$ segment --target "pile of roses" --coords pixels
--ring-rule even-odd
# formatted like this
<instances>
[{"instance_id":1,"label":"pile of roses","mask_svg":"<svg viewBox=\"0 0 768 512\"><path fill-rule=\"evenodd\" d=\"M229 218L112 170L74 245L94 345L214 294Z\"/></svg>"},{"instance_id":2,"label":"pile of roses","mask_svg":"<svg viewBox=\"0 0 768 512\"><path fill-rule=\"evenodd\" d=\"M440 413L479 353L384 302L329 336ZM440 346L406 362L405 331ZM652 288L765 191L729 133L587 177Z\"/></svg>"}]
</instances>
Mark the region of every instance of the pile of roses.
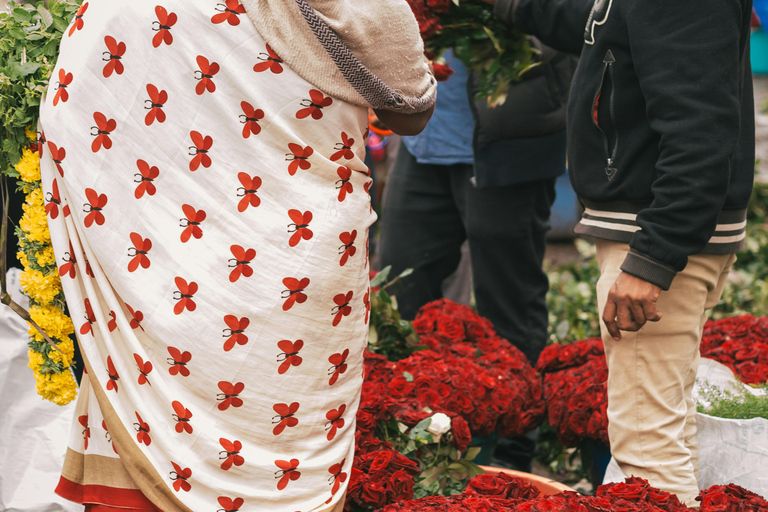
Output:
<instances>
[{"instance_id":1,"label":"pile of roses","mask_svg":"<svg viewBox=\"0 0 768 512\"><path fill-rule=\"evenodd\" d=\"M591 338L572 343L549 345L543 350L536 367L544 381L544 395L547 406L548 422L556 432L559 440L564 446L575 447L584 439L596 439L608 445L607 426L607 384L608 370L605 360L603 345L601 338Z\"/></svg>"},{"instance_id":2,"label":"pile of roses","mask_svg":"<svg viewBox=\"0 0 768 512\"><path fill-rule=\"evenodd\" d=\"M430 348L397 363L392 369L394 377L389 383L389 391L403 404L402 415L404 419L410 414L417 414L425 407L448 414L461 416L467 420L472 435L483 436L495 432L504 437L519 436L540 425L544 418L545 406L541 381L525 355L509 342L496 334L488 320L479 316L472 308L443 299L428 304L421 308L414 322L414 327L420 336L420 342Z\"/></svg>"},{"instance_id":3,"label":"pile of roses","mask_svg":"<svg viewBox=\"0 0 768 512\"><path fill-rule=\"evenodd\" d=\"M599 486L595 496L585 496L569 491L551 495L541 495L539 490L524 480L504 474L477 476L470 481L467 490L462 494L448 497L438 496L395 503L382 508L379 512L571 512L691 512L695 510L685 506L674 495L653 487L644 479L635 477L627 478L625 482ZM701 492L697 500L701 501L700 512L755 512L768 510L768 503L759 496L736 485L732 484L727 486L716 486Z\"/></svg>"},{"instance_id":4,"label":"pile of roses","mask_svg":"<svg viewBox=\"0 0 768 512\"><path fill-rule=\"evenodd\" d=\"M701 356L713 359L729 367L746 384L762 384L768 382L768 317L755 317L748 314L715 321L710 321L705 324L701 346Z\"/></svg>"}]
</instances>

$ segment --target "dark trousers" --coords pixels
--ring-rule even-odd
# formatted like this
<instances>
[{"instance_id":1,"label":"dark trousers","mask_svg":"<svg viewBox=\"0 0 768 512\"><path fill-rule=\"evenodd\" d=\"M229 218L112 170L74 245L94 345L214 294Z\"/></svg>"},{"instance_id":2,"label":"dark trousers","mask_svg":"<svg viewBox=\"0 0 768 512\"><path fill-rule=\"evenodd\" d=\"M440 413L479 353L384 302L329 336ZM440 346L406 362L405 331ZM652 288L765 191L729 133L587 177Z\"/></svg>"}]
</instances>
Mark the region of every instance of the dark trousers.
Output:
<instances>
[{"instance_id":1,"label":"dark trousers","mask_svg":"<svg viewBox=\"0 0 768 512\"><path fill-rule=\"evenodd\" d=\"M391 265L394 276L411 267L415 272L391 288L403 317L411 320L422 305L442 297L442 283L457 267L461 257L460 248L465 239L469 241L470 255L476 304L479 314L489 319L498 333L518 347L534 364L546 344L548 319L546 301L548 282L542 266L551 207L555 197L554 178L500 187L477 189L472 184L473 169L471 165L441 165L419 164L405 147L401 146L393 169L388 178L383 203L377 262L379 269Z\"/></svg>"}]
</instances>

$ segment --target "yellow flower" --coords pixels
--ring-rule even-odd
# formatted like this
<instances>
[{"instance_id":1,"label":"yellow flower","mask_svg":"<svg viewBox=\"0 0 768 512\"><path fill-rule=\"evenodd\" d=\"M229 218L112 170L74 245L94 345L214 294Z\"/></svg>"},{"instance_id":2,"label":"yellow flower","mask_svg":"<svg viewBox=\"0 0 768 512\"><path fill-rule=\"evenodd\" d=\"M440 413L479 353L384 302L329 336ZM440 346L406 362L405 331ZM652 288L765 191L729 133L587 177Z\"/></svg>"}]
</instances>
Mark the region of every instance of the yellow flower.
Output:
<instances>
[{"instance_id":1,"label":"yellow flower","mask_svg":"<svg viewBox=\"0 0 768 512\"><path fill-rule=\"evenodd\" d=\"M27 239L32 242L45 243L50 243L50 233L48 227L44 203L42 190L38 188L28 194L25 204L23 206L24 214L19 223L20 227L25 233Z\"/></svg>"},{"instance_id":2,"label":"yellow flower","mask_svg":"<svg viewBox=\"0 0 768 512\"><path fill-rule=\"evenodd\" d=\"M48 245L41 251L37 252L36 256L37 264L42 267L46 267L55 263L56 259L52 246Z\"/></svg>"},{"instance_id":3,"label":"yellow flower","mask_svg":"<svg viewBox=\"0 0 768 512\"><path fill-rule=\"evenodd\" d=\"M61 283L60 278L56 272L45 276L42 272L28 268L19 275L19 280L22 287L28 296L36 302L43 305L51 303L58 293L61 287Z\"/></svg>"},{"instance_id":4,"label":"yellow flower","mask_svg":"<svg viewBox=\"0 0 768 512\"><path fill-rule=\"evenodd\" d=\"M32 369L34 372L38 372L40 368L43 364L45 360L43 355L29 348L28 353L29 362L28 367Z\"/></svg>"},{"instance_id":5,"label":"yellow flower","mask_svg":"<svg viewBox=\"0 0 768 512\"><path fill-rule=\"evenodd\" d=\"M18 251L16 255L23 267L26 268L29 266L29 262L26 253L23 251Z\"/></svg>"},{"instance_id":6,"label":"yellow flower","mask_svg":"<svg viewBox=\"0 0 768 512\"><path fill-rule=\"evenodd\" d=\"M63 354L53 348L49 354L48 354L51 360L56 363L63 363L64 368L68 368L72 365L72 361L74 357L74 344L70 338L66 338L56 346L63 352Z\"/></svg>"},{"instance_id":7,"label":"yellow flower","mask_svg":"<svg viewBox=\"0 0 768 512\"><path fill-rule=\"evenodd\" d=\"M32 306L29 311L32 318L48 336L56 340L66 340L70 334L74 334L74 326L71 319L65 313L55 306ZM37 330L30 326L29 331L30 336L37 341L44 341L44 338Z\"/></svg>"},{"instance_id":8,"label":"yellow flower","mask_svg":"<svg viewBox=\"0 0 768 512\"><path fill-rule=\"evenodd\" d=\"M36 141L37 139L37 131L31 126L30 126L25 129L25 133L26 137L32 141Z\"/></svg>"},{"instance_id":9,"label":"yellow flower","mask_svg":"<svg viewBox=\"0 0 768 512\"><path fill-rule=\"evenodd\" d=\"M35 373L36 386L38 394L58 405L65 405L71 402L77 396L77 385L70 371L66 371L58 374L45 374Z\"/></svg>"},{"instance_id":10,"label":"yellow flower","mask_svg":"<svg viewBox=\"0 0 768 512\"><path fill-rule=\"evenodd\" d=\"M40 181L41 177L40 172L40 160L38 154L27 148L23 150L22 157L19 162L15 166L15 168L19 173L22 180L29 183Z\"/></svg>"}]
</instances>

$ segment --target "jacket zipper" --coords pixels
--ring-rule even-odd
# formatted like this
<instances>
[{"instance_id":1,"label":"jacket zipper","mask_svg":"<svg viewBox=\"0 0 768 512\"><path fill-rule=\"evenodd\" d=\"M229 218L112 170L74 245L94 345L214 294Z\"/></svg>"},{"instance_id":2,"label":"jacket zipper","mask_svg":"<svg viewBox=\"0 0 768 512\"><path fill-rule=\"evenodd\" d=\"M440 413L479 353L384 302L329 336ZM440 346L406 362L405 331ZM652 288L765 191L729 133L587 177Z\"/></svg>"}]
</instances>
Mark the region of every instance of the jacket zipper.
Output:
<instances>
[{"instance_id":1,"label":"jacket zipper","mask_svg":"<svg viewBox=\"0 0 768 512\"><path fill-rule=\"evenodd\" d=\"M614 166L618 148L618 131L616 128L614 103L615 89L615 82L613 68L615 57L609 49L604 59L604 67L601 75L601 79L592 103L592 121L594 125L602 134L604 143L604 147L607 163L605 170L606 175L609 181L613 179L619 170ZM609 74L611 86L609 98L609 115L615 138L613 148L609 148L609 142L608 137L604 130L599 126L598 117L598 105L602 95L606 74Z\"/></svg>"}]
</instances>

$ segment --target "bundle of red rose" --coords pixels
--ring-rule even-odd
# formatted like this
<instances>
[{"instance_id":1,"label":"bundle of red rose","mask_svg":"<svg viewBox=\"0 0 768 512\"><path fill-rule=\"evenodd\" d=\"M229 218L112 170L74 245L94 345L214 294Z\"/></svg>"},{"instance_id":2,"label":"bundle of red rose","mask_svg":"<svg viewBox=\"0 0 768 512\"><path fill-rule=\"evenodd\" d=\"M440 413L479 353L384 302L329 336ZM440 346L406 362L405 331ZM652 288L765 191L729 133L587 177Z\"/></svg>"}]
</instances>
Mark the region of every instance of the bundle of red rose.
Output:
<instances>
[{"instance_id":1,"label":"bundle of red rose","mask_svg":"<svg viewBox=\"0 0 768 512\"><path fill-rule=\"evenodd\" d=\"M545 496L540 495L540 491L524 480L504 474L478 476L471 480L466 491L462 494L448 497L441 496L400 502L383 507L379 512L538 512L604 512L611 511L634 512L692 512L696 510L687 507L671 494L652 487L646 480L635 477L627 478L625 482L600 486L595 496L584 496L574 492L566 492ZM697 499L702 502L699 512L755 512L768 510L768 503L761 497L736 485L716 486L701 492Z\"/></svg>"},{"instance_id":2,"label":"bundle of red rose","mask_svg":"<svg viewBox=\"0 0 768 512\"><path fill-rule=\"evenodd\" d=\"M607 395L606 384L608 372L601 338L591 338L568 344L556 344L547 346L542 353L536 367L544 378L544 395L547 406L547 418L550 425L556 432L559 440L564 446L573 447L578 446L583 439L596 439L608 445L607 426Z\"/></svg>"},{"instance_id":3,"label":"bundle of red rose","mask_svg":"<svg viewBox=\"0 0 768 512\"><path fill-rule=\"evenodd\" d=\"M544 419L545 406L541 381L525 355L509 342L498 336L487 319L481 317L471 308L443 299L425 305L416 316L414 327L420 336L420 342L430 348L398 362L393 367L394 377L389 383L389 391L405 406L397 416L408 424L415 420L424 408L444 412L450 416L458 415L466 419L473 435L482 437L494 432L504 437L518 436L538 426Z\"/></svg>"},{"instance_id":4,"label":"bundle of red rose","mask_svg":"<svg viewBox=\"0 0 768 512\"><path fill-rule=\"evenodd\" d=\"M713 359L729 367L744 382L748 384L762 384L768 382L768 317L755 317L748 314L715 321L709 321L705 325L701 347L701 356Z\"/></svg>"}]
</instances>

